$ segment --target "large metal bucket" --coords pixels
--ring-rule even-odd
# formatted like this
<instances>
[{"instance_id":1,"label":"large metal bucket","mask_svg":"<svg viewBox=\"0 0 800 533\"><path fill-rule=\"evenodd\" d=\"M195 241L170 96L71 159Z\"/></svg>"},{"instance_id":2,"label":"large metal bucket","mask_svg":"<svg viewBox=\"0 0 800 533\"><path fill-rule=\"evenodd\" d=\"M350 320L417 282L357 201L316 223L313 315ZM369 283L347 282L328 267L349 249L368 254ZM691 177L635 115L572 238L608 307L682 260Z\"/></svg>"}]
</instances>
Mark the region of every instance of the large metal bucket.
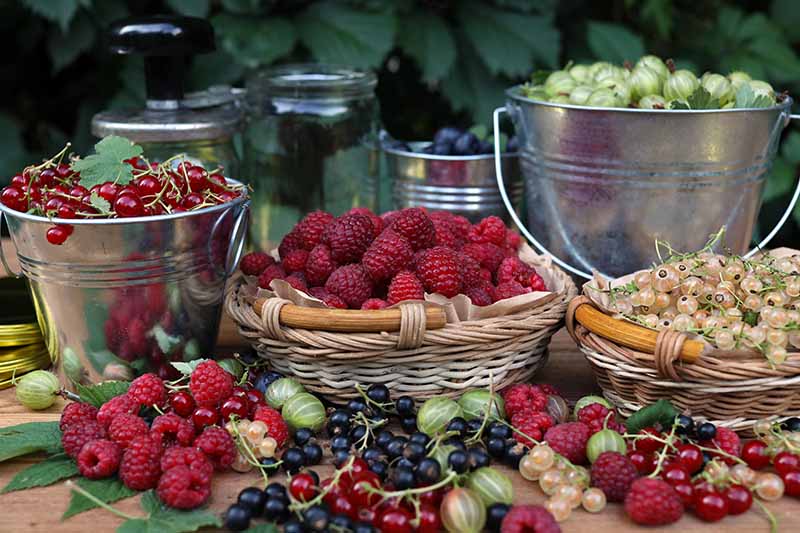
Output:
<instances>
[{"instance_id":1,"label":"large metal bucket","mask_svg":"<svg viewBox=\"0 0 800 533\"><path fill-rule=\"evenodd\" d=\"M528 228L534 229L535 237L513 212L509 213L526 237L542 252L554 256L558 264L574 274L589 278L593 270L613 278L648 266L657 260L654 243L656 238L668 241L676 250L691 251L701 248L710 235L723 226L727 227L723 245L739 255L747 251L760 206L763 186L777 149L780 133L790 120L790 97L775 107L759 109L701 110L682 111L597 108L537 102L521 96L518 86L507 91L507 106L494 111L494 128L497 133L500 114L507 111L512 118L519 139L521 164L525 181ZM758 245L763 248L789 216L800 191L800 185L778 226ZM498 168L498 182L502 190L502 169Z\"/></svg>"},{"instance_id":2,"label":"large metal bucket","mask_svg":"<svg viewBox=\"0 0 800 533\"><path fill-rule=\"evenodd\" d=\"M20 274L28 279L38 318L49 351L65 384L90 383L111 379L129 379L141 373L151 371L170 378L174 370L169 363L210 355L214 345L220 320L225 281L238 262L245 239L249 199L242 197L232 202L191 212L142 218L90 220L86 219L49 219L13 211L0 204L0 224L5 214L21 268ZM47 242L45 233L55 223L70 224L75 228L64 244L57 246Z\"/></svg>"}]
</instances>

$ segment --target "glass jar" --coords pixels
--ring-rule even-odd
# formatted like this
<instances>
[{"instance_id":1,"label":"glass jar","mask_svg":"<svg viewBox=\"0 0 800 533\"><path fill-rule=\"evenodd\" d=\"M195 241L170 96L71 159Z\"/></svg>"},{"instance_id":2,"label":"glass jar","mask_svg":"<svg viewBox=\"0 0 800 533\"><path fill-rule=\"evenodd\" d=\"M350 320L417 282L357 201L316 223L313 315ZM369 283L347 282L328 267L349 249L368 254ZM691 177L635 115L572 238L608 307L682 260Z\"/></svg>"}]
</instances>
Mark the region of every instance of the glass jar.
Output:
<instances>
[{"instance_id":1,"label":"glass jar","mask_svg":"<svg viewBox=\"0 0 800 533\"><path fill-rule=\"evenodd\" d=\"M325 210L337 216L354 207L377 208L379 108L374 92L377 81L373 73L336 65L297 64L273 68L260 72L248 80L246 100L247 123L243 135L243 175L253 189L250 231L251 245L257 249L272 250L302 217L313 210Z\"/></svg>"}]
</instances>

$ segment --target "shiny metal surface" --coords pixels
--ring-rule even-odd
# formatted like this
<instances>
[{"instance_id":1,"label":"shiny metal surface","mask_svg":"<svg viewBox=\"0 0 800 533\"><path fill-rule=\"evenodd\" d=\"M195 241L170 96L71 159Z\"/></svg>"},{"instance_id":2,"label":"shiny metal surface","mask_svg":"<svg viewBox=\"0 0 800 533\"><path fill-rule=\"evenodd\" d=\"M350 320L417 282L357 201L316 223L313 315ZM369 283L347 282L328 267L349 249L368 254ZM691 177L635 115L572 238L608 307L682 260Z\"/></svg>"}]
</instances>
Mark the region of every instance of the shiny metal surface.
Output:
<instances>
[{"instance_id":1,"label":"shiny metal surface","mask_svg":"<svg viewBox=\"0 0 800 533\"><path fill-rule=\"evenodd\" d=\"M762 189L776 151L780 132L788 122L791 98L772 108L737 110L679 111L592 108L536 102L520 96L517 87L507 91L507 107L520 141L521 165L526 184L527 226L542 244L554 255L583 271L596 270L610 276L620 276L657 262L654 239L668 240L676 250L689 251L701 248L710 234L726 225L725 247L736 253L746 253L760 206Z\"/></svg>"},{"instance_id":2,"label":"shiny metal surface","mask_svg":"<svg viewBox=\"0 0 800 533\"><path fill-rule=\"evenodd\" d=\"M173 374L170 361L181 361L211 355L219 323L225 281L238 261L245 236L249 199L243 197L232 202L192 212L143 218L88 220L53 220L12 211L0 205L7 221L23 273L29 281L38 319L46 344L64 382L90 383L110 379L129 379L141 373L151 371L167 377ZM75 229L63 245L54 247L45 240L46 231L54 223L68 223Z\"/></svg>"},{"instance_id":3,"label":"shiny metal surface","mask_svg":"<svg viewBox=\"0 0 800 533\"><path fill-rule=\"evenodd\" d=\"M414 152L394 149L384 145L383 149L392 183L394 208L423 207L432 210L446 210L465 217L475 222L487 216L494 215L507 219L507 213L498 189L495 172L494 154L485 154L469 156L438 156L419 152L427 143L411 143ZM507 180L508 191L515 206L519 208L523 193L523 184L516 154L502 154L503 173Z\"/></svg>"}]
</instances>

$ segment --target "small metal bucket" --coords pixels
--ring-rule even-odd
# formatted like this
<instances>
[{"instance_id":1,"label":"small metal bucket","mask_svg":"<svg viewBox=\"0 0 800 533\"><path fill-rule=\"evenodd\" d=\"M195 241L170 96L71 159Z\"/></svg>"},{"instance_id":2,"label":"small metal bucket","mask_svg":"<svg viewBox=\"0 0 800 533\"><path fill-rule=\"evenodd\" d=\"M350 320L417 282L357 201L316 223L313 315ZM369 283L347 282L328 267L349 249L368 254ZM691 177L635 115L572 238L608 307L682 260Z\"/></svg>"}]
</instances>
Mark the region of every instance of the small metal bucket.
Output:
<instances>
[{"instance_id":1,"label":"small metal bucket","mask_svg":"<svg viewBox=\"0 0 800 533\"><path fill-rule=\"evenodd\" d=\"M107 219L49 219L11 210L0 204L0 224L5 214L21 268L19 273L28 279L38 318L49 351L64 383L92 383L112 379L130 379L144 372L155 372L165 378L175 375L170 362L187 360L210 355L216 339L221 313L225 281L237 264L245 241L249 198L241 197L231 202L191 212L141 218ZM46 230L56 224L71 224L73 231L64 244L57 246L46 242ZM6 270L11 273L5 258L0 255Z\"/></svg>"},{"instance_id":2,"label":"small metal bucket","mask_svg":"<svg viewBox=\"0 0 800 533\"><path fill-rule=\"evenodd\" d=\"M495 166L495 154L487 154L464 156L446 156L426 154L420 151L429 143L421 142L409 143L415 152L393 149L384 137L382 145L392 183L394 208L421 207L432 210L446 210L465 217L474 222L492 214L507 219L508 215L498 188ZM508 178L508 189L513 205L518 209L522 199L523 187L517 154L504 152L498 158L502 171Z\"/></svg>"},{"instance_id":3,"label":"small metal bucket","mask_svg":"<svg viewBox=\"0 0 800 533\"><path fill-rule=\"evenodd\" d=\"M771 108L715 110L651 110L583 107L534 101L522 96L518 86L507 90L507 106L494 111L494 130L498 132L500 114L509 112L519 139L521 163L525 181L528 228L535 228L537 235L533 237L506 200L511 217L526 237L543 253L551 254L558 264L574 274L588 278L594 270L612 278L635 271L656 262L654 239L667 240L676 250L691 251L701 248L711 234L726 226L725 244L733 253L744 254L748 248L760 206L763 186L777 149L780 133L790 120L791 98ZM800 192L800 182L792 201L778 224L756 248L764 247L788 218ZM503 170L497 166L498 183L502 190Z\"/></svg>"}]
</instances>

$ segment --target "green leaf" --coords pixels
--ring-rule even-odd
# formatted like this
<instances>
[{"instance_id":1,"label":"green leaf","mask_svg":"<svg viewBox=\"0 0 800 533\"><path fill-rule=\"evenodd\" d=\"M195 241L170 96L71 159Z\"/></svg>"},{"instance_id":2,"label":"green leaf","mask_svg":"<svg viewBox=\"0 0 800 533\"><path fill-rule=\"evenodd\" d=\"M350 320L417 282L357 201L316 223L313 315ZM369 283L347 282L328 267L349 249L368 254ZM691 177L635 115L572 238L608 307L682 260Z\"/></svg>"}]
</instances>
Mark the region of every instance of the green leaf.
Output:
<instances>
[{"instance_id":1,"label":"green leaf","mask_svg":"<svg viewBox=\"0 0 800 533\"><path fill-rule=\"evenodd\" d=\"M638 433L641 429L659 424L664 428L671 428L675 418L679 413L671 403L665 399L661 399L656 402L639 410L630 416L626 422L626 429L628 433Z\"/></svg>"},{"instance_id":2,"label":"green leaf","mask_svg":"<svg viewBox=\"0 0 800 533\"><path fill-rule=\"evenodd\" d=\"M109 201L102 197L98 195L96 191L91 193L90 198L90 205L96 209L102 214L111 214L111 205Z\"/></svg>"},{"instance_id":3,"label":"green leaf","mask_svg":"<svg viewBox=\"0 0 800 533\"><path fill-rule=\"evenodd\" d=\"M71 168L81 173L80 184L88 189L95 185L110 181L120 184L128 184L132 178L132 167L123 161L137 157L142 154L142 148L125 138L111 135L104 138L95 145L95 153L84 158L73 161Z\"/></svg>"},{"instance_id":4,"label":"green leaf","mask_svg":"<svg viewBox=\"0 0 800 533\"><path fill-rule=\"evenodd\" d=\"M504 73L513 76L526 76L530 71L533 63L539 63L552 68L557 66L560 47L560 35L550 17L527 15L505 11L473 1L459 3L458 18L464 33L483 62L492 74Z\"/></svg>"},{"instance_id":5,"label":"green leaf","mask_svg":"<svg viewBox=\"0 0 800 533\"><path fill-rule=\"evenodd\" d=\"M217 514L206 510L180 511L170 508L162 504L151 490L143 494L140 505L148 513L148 517L126 521L117 528L117 533L180 533L197 531L200 527L221 527L221 520Z\"/></svg>"},{"instance_id":6,"label":"green leaf","mask_svg":"<svg viewBox=\"0 0 800 533\"><path fill-rule=\"evenodd\" d=\"M703 86L699 87L687 98L686 103L676 100L671 103L670 108L674 110L679 109L691 109L695 110L712 109L720 109L720 103L718 98L714 98Z\"/></svg>"},{"instance_id":7,"label":"green leaf","mask_svg":"<svg viewBox=\"0 0 800 533\"><path fill-rule=\"evenodd\" d=\"M735 104L734 108L759 108L770 107L774 105L774 102L767 96L762 94L758 95L753 91L749 84L746 83L741 85L736 94Z\"/></svg>"},{"instance_id":8,"label":"green leaf","mask_svg":"<svg viewBox=\"0 0 800 533\"><path fill-rule=\"evenodd\" d=\"M485 140L487 137L489 132L488 127L484 124L476 124L471 127L468 131L472 133L480 140Z\"/></svg>"},{"instance_id":9,"label":"green leaf","mask_svg":"<svg viewBox=\"0 0 800 533\"><path fill-rule=\"evenodd\" d=\"M95 480L91 480L87 478L80 478L75 482L78 486L104 503L111 503L134 496L139 492L128 488L118 479L115 477L105 479ZM62 516L62 520L91 509L98 507L94 502L75 491L71 491L71 499L68 507Z\"/></svg>"},{"instance_id":10,"label":"green leaf","mask_svg":"<svg viewBox=\"0 0 800 533\"><path fill-rule=\"evenodd\" d=\"M222 0L222 4L225 11L237 14L258 14L262 12L262 8L263 0Z\"/></svg>"},{"instance_id":11,"label":"green leaf","mask_svg":"<svg viewBox=\"0 0 800 533\"><path fill-rule=\"evenodd\" d=\"M531 74L530 78L532 85L539 85L544 84L546 80L553 71L551 70L536 70Z\"/></svg>"},{"instance_id":12,"label":"green leaf","mask_svg":"<svg viewBox=\"0 0 800 533\"><path fill-rule=\"evenodd\" d=\"M174 336L167 333L160 324L156 324L149 332L149 336L154 337L160 349L165 355L169 355L181 344L182 338L179 336Z\"/></svg>"},{"instance_id":13,"label":"green leaf","mask_svg":"<svg viewBox=\"0 0 800 533\"><path fill-rule=\"evenodd\" d=\"M672 28L673 18L673 5L672 0L645 0L640 9L641 18L650 25L655 28L656 32L661 39L667 39Z\"/></svg>"},{"instance_id":14,"label":"green leaf","mask_svg":"<svg viewBox=\"0 0 800 533\"><path fill-rule=\"evenodd\" d=\"M0 144L3 148L3 154L0 158L0 184L7 184L8 179L31 161L33 156L29 154L25 148L21 128L10 114L0 113Z\"/></svg>"},{"instance_id":15,"label":"green leaf","mask_svg":"<svg viewBox=\"0 0 800 533\"><path fill-rule=\"evenodd\" d=\"M795 172L796 166L791 164L783 157L779 156L775 160L768 176L761 201L765 203L781 197L791 191L796 179Z\"/></svg>"},{"instance_id":16,"label":"green leaf","mask_svg":"<svg viewBox=\"0 0 800 533\"><path fill-rule=\"evenodd\" d=\"M58 72L71 63L83 53L90 49L95 39L95 29L88 15L82 14L75 18L70 26L68 32L59 32L53 31L48 34L47 47L49 55L52 61L54 72Z\"/></svg>"},{"instance_id":17,"label":"green leaf","mask_svg":"<svg viewBox=\"0 0 800 533\"><path fill-rule=\"evenodd\" d=\"M249 16L241 16L222 13L212 18L212 23L219 36L222 49L242 65L253 68L263 64L267 64L289 53L293 48L297 37L294 26L288 19L281 17L260 18Z\"/></svg>"},{"instance_id":18,"label":"green leaf","mask_svg":"<svg viewBox=\"0 0 800 533\"><path fill-rule=\"evenodd\" d=\"M126 393L130 385L130 382L120 381L106 381L99 384L86 386L80 384L76 384L77 391L82 401L99 408L106 402L112 398Z\"/></svg>"},{"instance_id":19,"label":"green leaf","mask_svg":"<svg viewBox=\"0 0 800 533\"><path fill-rule=\"evenodd\" d=\"M61 480L76 476L79 472L75 461L65 454L57 454L28 467L16 474L8 484L2 489L2 493L6 493L35 487L46 486Z\"/></svg>"},{"instance_id":20,"label":"green leaf","mask_svg":"<svg viewBox=\"0 0 800 533\"><path fill-rule=\"evenodd\" d=\"M359 68L377 68L394 45L396 18L392 13L375 13L356 10L343 4L331 2L317 2L309 6L297 19L298 27L301 40L310 50L316 60L325 63L334 63L350 65Z\"/></svg>"},{"instance_id":21,"label":"green leaf","mask_svg":"<svg viewBox=\"0 0 800 533\"><path fill-rule=\"evenodd\" d=\"M776 24L780 26L790 42L796 42L800 40L800 10L796 0L773 0L770 7L770 17Z\"/></svg>"},{"instance_id":22,"label":"green leaf","mask_svg":"<svg viewBox=\"0 0 800 533\"><path fill-rule=\"evenodd\" d=\"M195 369L199 364L207 360L208 359L197 359L187 362L171 362L170 364L176 369L183 375L190 375Z\"/></svg>"},{"instance_id":23,"label":"green leaf","mask_svg":"<svg viewBox=\"0 0 800 533\"><path fill-rule=\"evenodd\" d=\"M751 326L756 326L758 322L759 317L759 313L755 311L749 310L744 313L743 317L743 321L747 324Z\"/></svg>"},{"instance_id":24,"label":"green leaf","mask_svg":"<svg viewBox=\"0 0 800 533\"><path fill-rule=\"evenodd\" d=\"M166 0L166 4L174 11L182 15L187 16L204 18L208 15L210 8L210 0Z\"/></svg>"},{"instance_id":25,"label":"green leaf","mask_svg":"<svg viewBox=\"0 0 800 533\"><path fill-rule=\"evenodd\" d=\"M633 62L646 53L641 37L621 25L617 24L595 21L590 21L587 26L587 38L589 47L597 59L617 63L622 63L627 60Z\"/></svg>"},{"instance_id":26,"label":"green leaf","mask_svg":"<svg viewBox=\"0 0 800 533\"><path fill-rule=\"evenodd\" d=\"M189 86L201 90L205 89L213 85L224 84L232 84L241 78L245 71L245 67L233 56L224 50L219 50L202 56L202 61L195 61L192 66L189 75Z\"/></svg>"},{"instance_id":27,"label":"green leaf","mask_svg":"<svg viewBox=\"0 0 800 533\"><path fill-rule=\"evenodd\" d=\"M400 28L414 28L414 31L403 31L398 34L398 45L413 58L422 71L423 79L429 82L441 79L452 67L456 58L456 44L451 32L445 22L439 17L433 14L414 12L401 17Z\"/></svg>"},{"instance_id":28,"label":"green leaf","mask_svg":"<svg viewBox=\"0 0 800 533\"><path fill-rule=\"evenodd\" d=\"M61 441L61 433L58 426L58 422L35 422L25 423L0 429L0 462L9 459L35 452L43 451L49 453L62 452Z\"/></svg>"},{"instance_id":29,"label":"green leaf","mask_svg":"<svg viewBox=\"0 0 800 533\"><path fill-rule=\"evenodd\" d=\"M80 0L22 0L23 4L36 14L59 25L60 29L64 32L67 30L73 17L79 8L81 4L86 5L88 2Z\"/></svg>"}]
</instances>

